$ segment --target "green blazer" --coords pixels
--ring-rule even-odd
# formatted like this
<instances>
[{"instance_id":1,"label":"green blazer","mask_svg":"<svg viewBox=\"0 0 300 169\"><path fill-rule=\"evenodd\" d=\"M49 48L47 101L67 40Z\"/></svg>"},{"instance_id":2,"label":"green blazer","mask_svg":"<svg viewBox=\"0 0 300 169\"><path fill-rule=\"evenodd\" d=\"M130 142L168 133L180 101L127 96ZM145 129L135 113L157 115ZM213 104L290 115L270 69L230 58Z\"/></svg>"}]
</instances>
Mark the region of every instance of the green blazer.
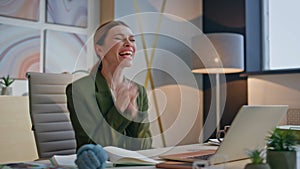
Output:
<instances>
[{"instance_id":1,"label":"green blazer","mask_svg":"<svg viewBox=\"0 0 300 169\"><path fill-rule=\"evenodd\" d=\"M68 85L66 89L67 101L67 105L70 112L70 117L75 133L77 145L77 149L83 145L91 143L95 144L99 144L102 146L115 146L127 149L134 150L146 149L151 148L152 142L150 130L150 124L148 121L148 101L147 94L144 87L136 83L139 94L137 98L137 103L139 111L137 117L134 119L129 119L129 114L125 111L123 114L119 113L114 104L111 91L104 77L99 71L95 77L91 74L76 81Z\"/></svg>"}]
</instances>

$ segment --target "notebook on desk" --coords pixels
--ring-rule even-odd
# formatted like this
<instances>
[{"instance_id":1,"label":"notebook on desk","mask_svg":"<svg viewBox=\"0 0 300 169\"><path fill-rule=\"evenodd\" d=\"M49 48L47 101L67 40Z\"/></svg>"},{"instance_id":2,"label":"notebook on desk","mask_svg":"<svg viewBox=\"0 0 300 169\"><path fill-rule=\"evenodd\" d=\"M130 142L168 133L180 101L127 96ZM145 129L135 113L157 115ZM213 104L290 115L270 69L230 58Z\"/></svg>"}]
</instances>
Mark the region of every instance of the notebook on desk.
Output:
<instances>
[{"instance_id":1,"label":"notebook on desk","mask_svg":"<svg viewBox=\"0 0 300 169\"><path fill-rule=\"evenodd\" d=\"M222 157L220 158L214 158L213 163L219 163L239 160L248 158L245 152L248 150L259 149L265 147L266 143L266 138L269 133L277 126L279 122L286 113L288 109L288 105L243 105L234 119L223 141L220 145L217 150L203 150L185 153L166 155L159 156L160 158L169 160L182 161L192 162L199 159L205 160L204 156L208 157L212 155L215 157Z\"/></svg>"}]
</instances>

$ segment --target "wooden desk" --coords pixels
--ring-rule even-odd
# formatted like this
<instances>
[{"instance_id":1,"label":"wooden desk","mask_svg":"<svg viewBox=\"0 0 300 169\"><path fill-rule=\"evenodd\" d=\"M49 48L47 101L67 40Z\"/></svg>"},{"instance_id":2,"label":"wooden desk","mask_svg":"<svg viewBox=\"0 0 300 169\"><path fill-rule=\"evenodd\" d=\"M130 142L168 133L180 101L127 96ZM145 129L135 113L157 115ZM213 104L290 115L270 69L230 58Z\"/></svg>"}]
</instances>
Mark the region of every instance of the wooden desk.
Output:
<instances>
[{"instance_id":1,"label":"wooden desk","mask_svg":"<svg viewBox=\"0 0 300 169\"><path fill-rule=\"evenodd\" d=\"M192 152L190 151L217 148L217 147L208 146L204 146L199 144L191 144L193 145L188 145L173 147L161 148L148 150L138 151L142 154L148 156L152 158L157 159L157 156L164 154L169 154L187 152ZM244 160L236 162L235 162L224 164L226 165L219 165L218 167L221 169L244 169L244 166L251 160ZM154 166L131 166L125 167L121 166L123 167L114 167L109 169L141 169L139 168L148 169L156 169L156 167ZM44 164L49 164L50 166L50 161L48 160L44 160L42 161L38 161L39 163ZM219 168L214 168L217 169Z\"/></svg>"},{"instance_id":2,"label":"wooden desk","mask_svg":"<svg viewBox=\"0 0 300 169\"><path fill-rule=\"evenodd\" d=\"M165 154L172 154L176 153L189 152L198 150L207 149L218 148L215 146L207 146L199 144L190 144L192 145L176 146L177 147L160 148L151 150L147 150L139 151L140 153L153 158L157 158L158 155ZM245 165L250 162L250 159L246 159L248 160L243 160L232 162L230 162L223 164L218 165L213 168L216 169L244 169ZM297 150L297 168L300 168L300 145ZM112 169L133 169L142 168L140 167L125 167L119 168L121 167L116 167ZM155 166L145 166L141 167L144 169L156 169Z\"/></svg>"},{"instance_id":3,"label":"wooden desk","mask_svg":"<svg viewBox=\"0 0 300 169\"><path fill-rule=\"evenodd\" d=\"M155 158L163 153L164 154L172 154L177 153L188 152L206 149L217 149L217 146L209 146L201 144L190 144L192 145L177 146L175 147L161 148L150 150L146 150L140 151L140 153L150 157ZM222 165L218 165L218 168L214 168L216 169L220 168L221 169L244 169L244 167L248 162L249 164L250 160L242 160L240 161L227 163ZM149 169L155 169L155 166L150 166L146 168ZM125 167L128 169L132 168L133 169L135 168L133 167Z\"/></svg>"},{"instance_id":4,"label":"wooden desk","mask_svg":"<svg viewBox=\"0 0 300 169\"><path fill-rule=\"evenodd\" d=\"M164 154L169 154L187 152L191 152L191 151L207 149L218 148L216 147L208 146L197 144L191 144L193 145L188 145L172 147L162 148L147 150L139 151L140 153L153 158L157 158L157 156ZM214 169L244 169L244 167L248 162L249 164L250 160L239 160L241 161L229 162L225 164L222 164L214 167ZM115 167L110 169L141 169L139 168L148 169L156 169L155 166L131 166L127 167ZM297 157L297 168L300 168L300 157L299 152L298 150ZM39 163L46 164L50 164L50 161L48 160L42 160L44 161L39 161Z\"/></svg>"},{"instance_id":5,"label":"wooden desk","mask_svg":"<svg viewBox=\"0 0 300 169\"><path fill-rule=\"evenodd\" d=\"M202 144L191 144L193 145L188 145L172 147L161 148L148 150L138 151L142 154L148 156L152 158L157 159L157 156L164 154L169 154L178 153L189 152L197 150L199 150L217 148L217 147L201 145ZM246 160L242 160L233 162L229 162L224 164L217 165L213 167L210 168L213 169L244 169L245 165L251 161L248 159ZM156 169L156 167L154 166L131 166L125 167L121 166L123 167L114 167L109 169ZM35 161L42 164L50 165L50 161L48 160L44 160L42 161ZM299 151L298 150L297 157L297 168L300 168L299 160L300 161Z\"/></svg>"}]
</instances>

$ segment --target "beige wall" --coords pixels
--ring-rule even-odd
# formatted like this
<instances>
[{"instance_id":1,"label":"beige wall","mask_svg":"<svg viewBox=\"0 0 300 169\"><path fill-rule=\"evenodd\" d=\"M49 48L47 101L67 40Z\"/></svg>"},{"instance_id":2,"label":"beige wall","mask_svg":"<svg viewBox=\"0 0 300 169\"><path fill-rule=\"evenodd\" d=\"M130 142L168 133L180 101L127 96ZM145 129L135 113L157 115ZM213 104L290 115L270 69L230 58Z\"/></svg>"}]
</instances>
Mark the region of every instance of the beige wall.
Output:
<instances>
[{"instance_id":1,"label":"beige wall","mask_svg":"<svg viewBox=\"0 0 300 169\"><path fill-rule=\"evenodd\" d=\"M151 123L151 130L153 138L153 147L157 148L159 147L163 147L162 137L164 137L166 142L166 146L182 145L202 142L202 138L200 138L200 133L201 133L203 117L202 115L203 105L198 103L203 102L203 93L197 89L190 87L182 85L167 85L155 89L154 91L156 94L160 117L162 122L163 134L160 133L158 126L157 116L156 111L154 107L153 96L151 92L148 92L150 106L149 110L149 114Z\"/></svg>"},{"instance_id":2,"label":"beige wall","mask_svg":"<svg viewBox=\"0 0 300 169\"><path fill-rule=\"evenodd\" d=\"M1 122L0 125L0 163L14 162L25 161L30 161L34 160L38 158L37 153L33 132L31 130L31 124L29 112L28 101L28 97L24 96L0 96L0 108L1 106L0 115Z\"/></svg>"},{"instance_id":3,"label":"beige wall","mask_svg":"<svg viewBox=\"0 0 300 169\"><path fill-rule=\"evenodd\" d=\"M287 114L282 120L279 124L300 124L300 74L280 74L278 75L261 75L249 76L248 81L248 104L252 105L261 104L265 105L272 104L270 105L276 104L289 105L289 110Z\"/></svg>"},{"instance_id":4,"label":"beige wall","mask_svg":"<svg viewBox=\"0 0 300 169\"><path fill-rule=\"evenodd\" d=\"M284 104L289 105L289 108L300 108L300 74L281 74L279 75L261 75L249 76L248 81L248 104Z\"/></svg>"}]
</instances>

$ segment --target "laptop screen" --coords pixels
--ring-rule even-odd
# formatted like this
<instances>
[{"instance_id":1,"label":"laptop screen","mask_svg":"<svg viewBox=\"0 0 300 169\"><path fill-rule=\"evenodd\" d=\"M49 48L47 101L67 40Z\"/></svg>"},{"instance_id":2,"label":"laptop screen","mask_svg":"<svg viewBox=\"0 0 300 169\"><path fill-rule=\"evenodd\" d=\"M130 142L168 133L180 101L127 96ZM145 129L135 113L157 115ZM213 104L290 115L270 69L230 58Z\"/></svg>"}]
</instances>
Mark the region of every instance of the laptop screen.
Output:
<instances>
[{"instance_id":1,"label":"laptop screen","mask_svg":"<svg viewBox=\"0 0 300 169\"><path fill-rule=\"evenodd\" d=\"M279 123L282 118L286 113L288 109L288 105L243 105L234 119L223 141L219 147L216 153L217 155L222 156L228 161L233 161L241 159L247 158L246 152L247 150L260 149L264 148L266 145L266 139L269 134L274 130Z\"/></svg>"}]
</instances>

